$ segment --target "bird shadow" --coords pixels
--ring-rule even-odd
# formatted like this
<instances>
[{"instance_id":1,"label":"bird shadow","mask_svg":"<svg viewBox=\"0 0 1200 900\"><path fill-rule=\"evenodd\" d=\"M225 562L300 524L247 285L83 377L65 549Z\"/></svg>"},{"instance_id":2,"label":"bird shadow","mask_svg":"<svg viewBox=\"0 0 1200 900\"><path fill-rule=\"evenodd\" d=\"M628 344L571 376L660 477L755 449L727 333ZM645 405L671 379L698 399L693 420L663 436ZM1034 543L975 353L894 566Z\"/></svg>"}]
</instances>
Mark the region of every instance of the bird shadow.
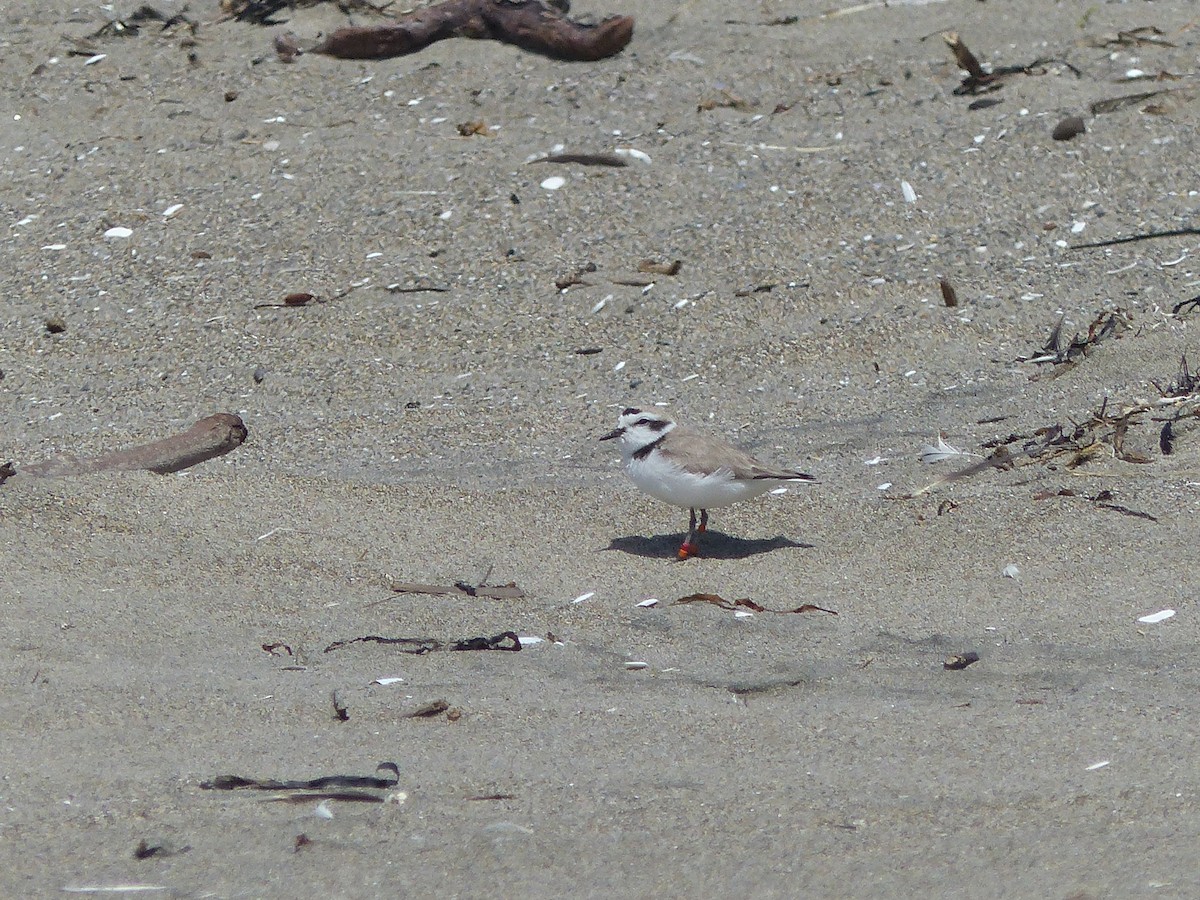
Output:
<instances>
[{"instance_id":1,"label":"bird shadow","mask_svg":"<svg viewBox=\"0 0 1200 900\"><path fill-rule=\"evenodd\" d=\"M787 548L813 549L815 545L794 541L782 535L771 538L757 539L738 538L710 530L701 537L699 558L739 560ZM613 538L605 551L616 551L649 558L671 558L675 557L686 535L681 533L677 535L659 535L650 537L635 535Z\"/></svg>"}]
</instances>

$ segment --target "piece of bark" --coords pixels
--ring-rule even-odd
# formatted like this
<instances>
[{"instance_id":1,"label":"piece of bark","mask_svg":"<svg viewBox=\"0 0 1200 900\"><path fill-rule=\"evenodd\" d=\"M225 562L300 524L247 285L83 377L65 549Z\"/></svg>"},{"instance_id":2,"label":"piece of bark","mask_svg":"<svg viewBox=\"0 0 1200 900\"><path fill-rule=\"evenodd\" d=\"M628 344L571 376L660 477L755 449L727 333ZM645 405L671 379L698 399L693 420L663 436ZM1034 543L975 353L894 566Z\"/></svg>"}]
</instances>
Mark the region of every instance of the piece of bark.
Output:
<instances>
[{"instance_id":1,"label":"piece of bark","mask_svg":"<svg viewBox=\"0 0 1200 900\"><path fill-rule=\"evenodd\" d=\"M247 436L247 429L240 417L229 413L219 413L200 420L186 431L162 440L87 459L54 458L37 464L19 468L20 473L43 477L65 477L97 473L145 470L160 474L177 472L234 450L243 443Z\"/></svg>"},{"instance_id":2,"label":"piece of bark","mask_svg":"<svg viewBox=\"0 0 1200 900\"><path fill-rule=\"evenodd\" d=\"M414 11L390 25L345 27L336 31L311 51L345 59L383 59L414 53L437 41L451 37L496 40L556 59L571 61L595 61L618 54L631 40L634 22L631 16L612 16L594 24L575 22L540 0L447 0L442 3Z\"/></svg>"}]
</instances>

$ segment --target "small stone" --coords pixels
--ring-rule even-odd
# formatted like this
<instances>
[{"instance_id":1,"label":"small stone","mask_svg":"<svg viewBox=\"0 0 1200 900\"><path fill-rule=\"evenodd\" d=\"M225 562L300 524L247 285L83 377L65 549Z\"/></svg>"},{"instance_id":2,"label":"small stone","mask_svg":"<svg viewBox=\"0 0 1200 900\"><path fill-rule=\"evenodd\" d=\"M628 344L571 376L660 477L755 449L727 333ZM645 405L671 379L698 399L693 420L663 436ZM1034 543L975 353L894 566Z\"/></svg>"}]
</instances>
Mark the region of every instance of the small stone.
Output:
<instances>
[{"instance_id":1,"label":"small stone","mask_svg":"<svg viewBox=\"0 0 1200 900\"><path fill-rule=\"evenodd\" d=\"M267 374L266 369L260 366L255 369L253 373L253 379L256 384L261 384L265 378L266 374Z\"/></svg>"},{"instance_id":2,"label":"small stone","mask_svg":"<svg viewBox=\"0 0 1200 900\"><path fill-rule=\"evenodd\" d=\"M1055 127L1052 132L1052 138L1057 141L1066 141L1074 138L1079 135L1086 133L1086 127L1083 119L1077 116L1070 116L1061 120Z\"/></svg>"},{"instance_id":3,"label":"small stone","mask_svg":"<svg viewBox=\"0 0 1200 900\"><path fill-rule=\"evenodd\" d=\"M65 332L67 327L65 320L62 316L56 315L45 320L45 328L48 334L59 334Z\"/></svg>"}]
</instances>

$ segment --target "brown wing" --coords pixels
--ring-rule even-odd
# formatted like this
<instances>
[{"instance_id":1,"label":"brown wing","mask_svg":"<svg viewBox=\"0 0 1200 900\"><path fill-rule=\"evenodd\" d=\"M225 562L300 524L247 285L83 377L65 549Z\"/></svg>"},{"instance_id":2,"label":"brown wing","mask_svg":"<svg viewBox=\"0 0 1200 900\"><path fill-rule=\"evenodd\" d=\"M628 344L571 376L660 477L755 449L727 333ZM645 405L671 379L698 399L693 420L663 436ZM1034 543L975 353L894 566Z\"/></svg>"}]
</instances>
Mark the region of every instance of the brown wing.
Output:
<instances>
[{"instance_id":1,"label":"brown wing","mask_svg":"<svg viewBox=\"0 0 1200 900\"><path fill-rule=\"evenodd\" d=\"M790 479L815 480L812 476L793 470L782 470L767 466L748 453L725 440L686 426L679 425L670 431L664 443L672 458L685 470L698 474L708 474L724 467L730 469L735 479L743 480L764 479L786 480Z\"/></svg>"}]
</instances>

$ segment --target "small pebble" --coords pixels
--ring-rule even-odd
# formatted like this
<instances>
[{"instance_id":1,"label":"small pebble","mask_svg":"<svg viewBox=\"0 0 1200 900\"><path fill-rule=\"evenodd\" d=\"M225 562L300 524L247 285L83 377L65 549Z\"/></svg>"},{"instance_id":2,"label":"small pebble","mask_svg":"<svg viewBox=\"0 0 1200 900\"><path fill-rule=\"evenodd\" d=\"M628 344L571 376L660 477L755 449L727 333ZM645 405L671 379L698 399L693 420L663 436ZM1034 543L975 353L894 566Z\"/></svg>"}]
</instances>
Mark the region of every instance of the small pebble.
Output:
<instances>
[{"instance_id":1,"label":"small pebble","mask_svg":"<svg viewBox=\"0 0 1200 900\"><path fill-rule=\"evenodd\" d=\"M972 651L951 655L944 660L943 665L944 669L949 670L962 670L980 660L979 654Z\"/></svg>"},{"instance_id":2,"label":"small pebble","mask_svg":"<svg viewBox=\"0 0 1200 900\"><path fill-rule=\"evenodd\" d=\"M1057 141L1067 141L1072 139L1079 135L1086 133L1086 127L1083 119L1077 116L1070 116L1061 120L1055 127L1052 132L1052 138Z\"/></svg>"}]
</instances>

